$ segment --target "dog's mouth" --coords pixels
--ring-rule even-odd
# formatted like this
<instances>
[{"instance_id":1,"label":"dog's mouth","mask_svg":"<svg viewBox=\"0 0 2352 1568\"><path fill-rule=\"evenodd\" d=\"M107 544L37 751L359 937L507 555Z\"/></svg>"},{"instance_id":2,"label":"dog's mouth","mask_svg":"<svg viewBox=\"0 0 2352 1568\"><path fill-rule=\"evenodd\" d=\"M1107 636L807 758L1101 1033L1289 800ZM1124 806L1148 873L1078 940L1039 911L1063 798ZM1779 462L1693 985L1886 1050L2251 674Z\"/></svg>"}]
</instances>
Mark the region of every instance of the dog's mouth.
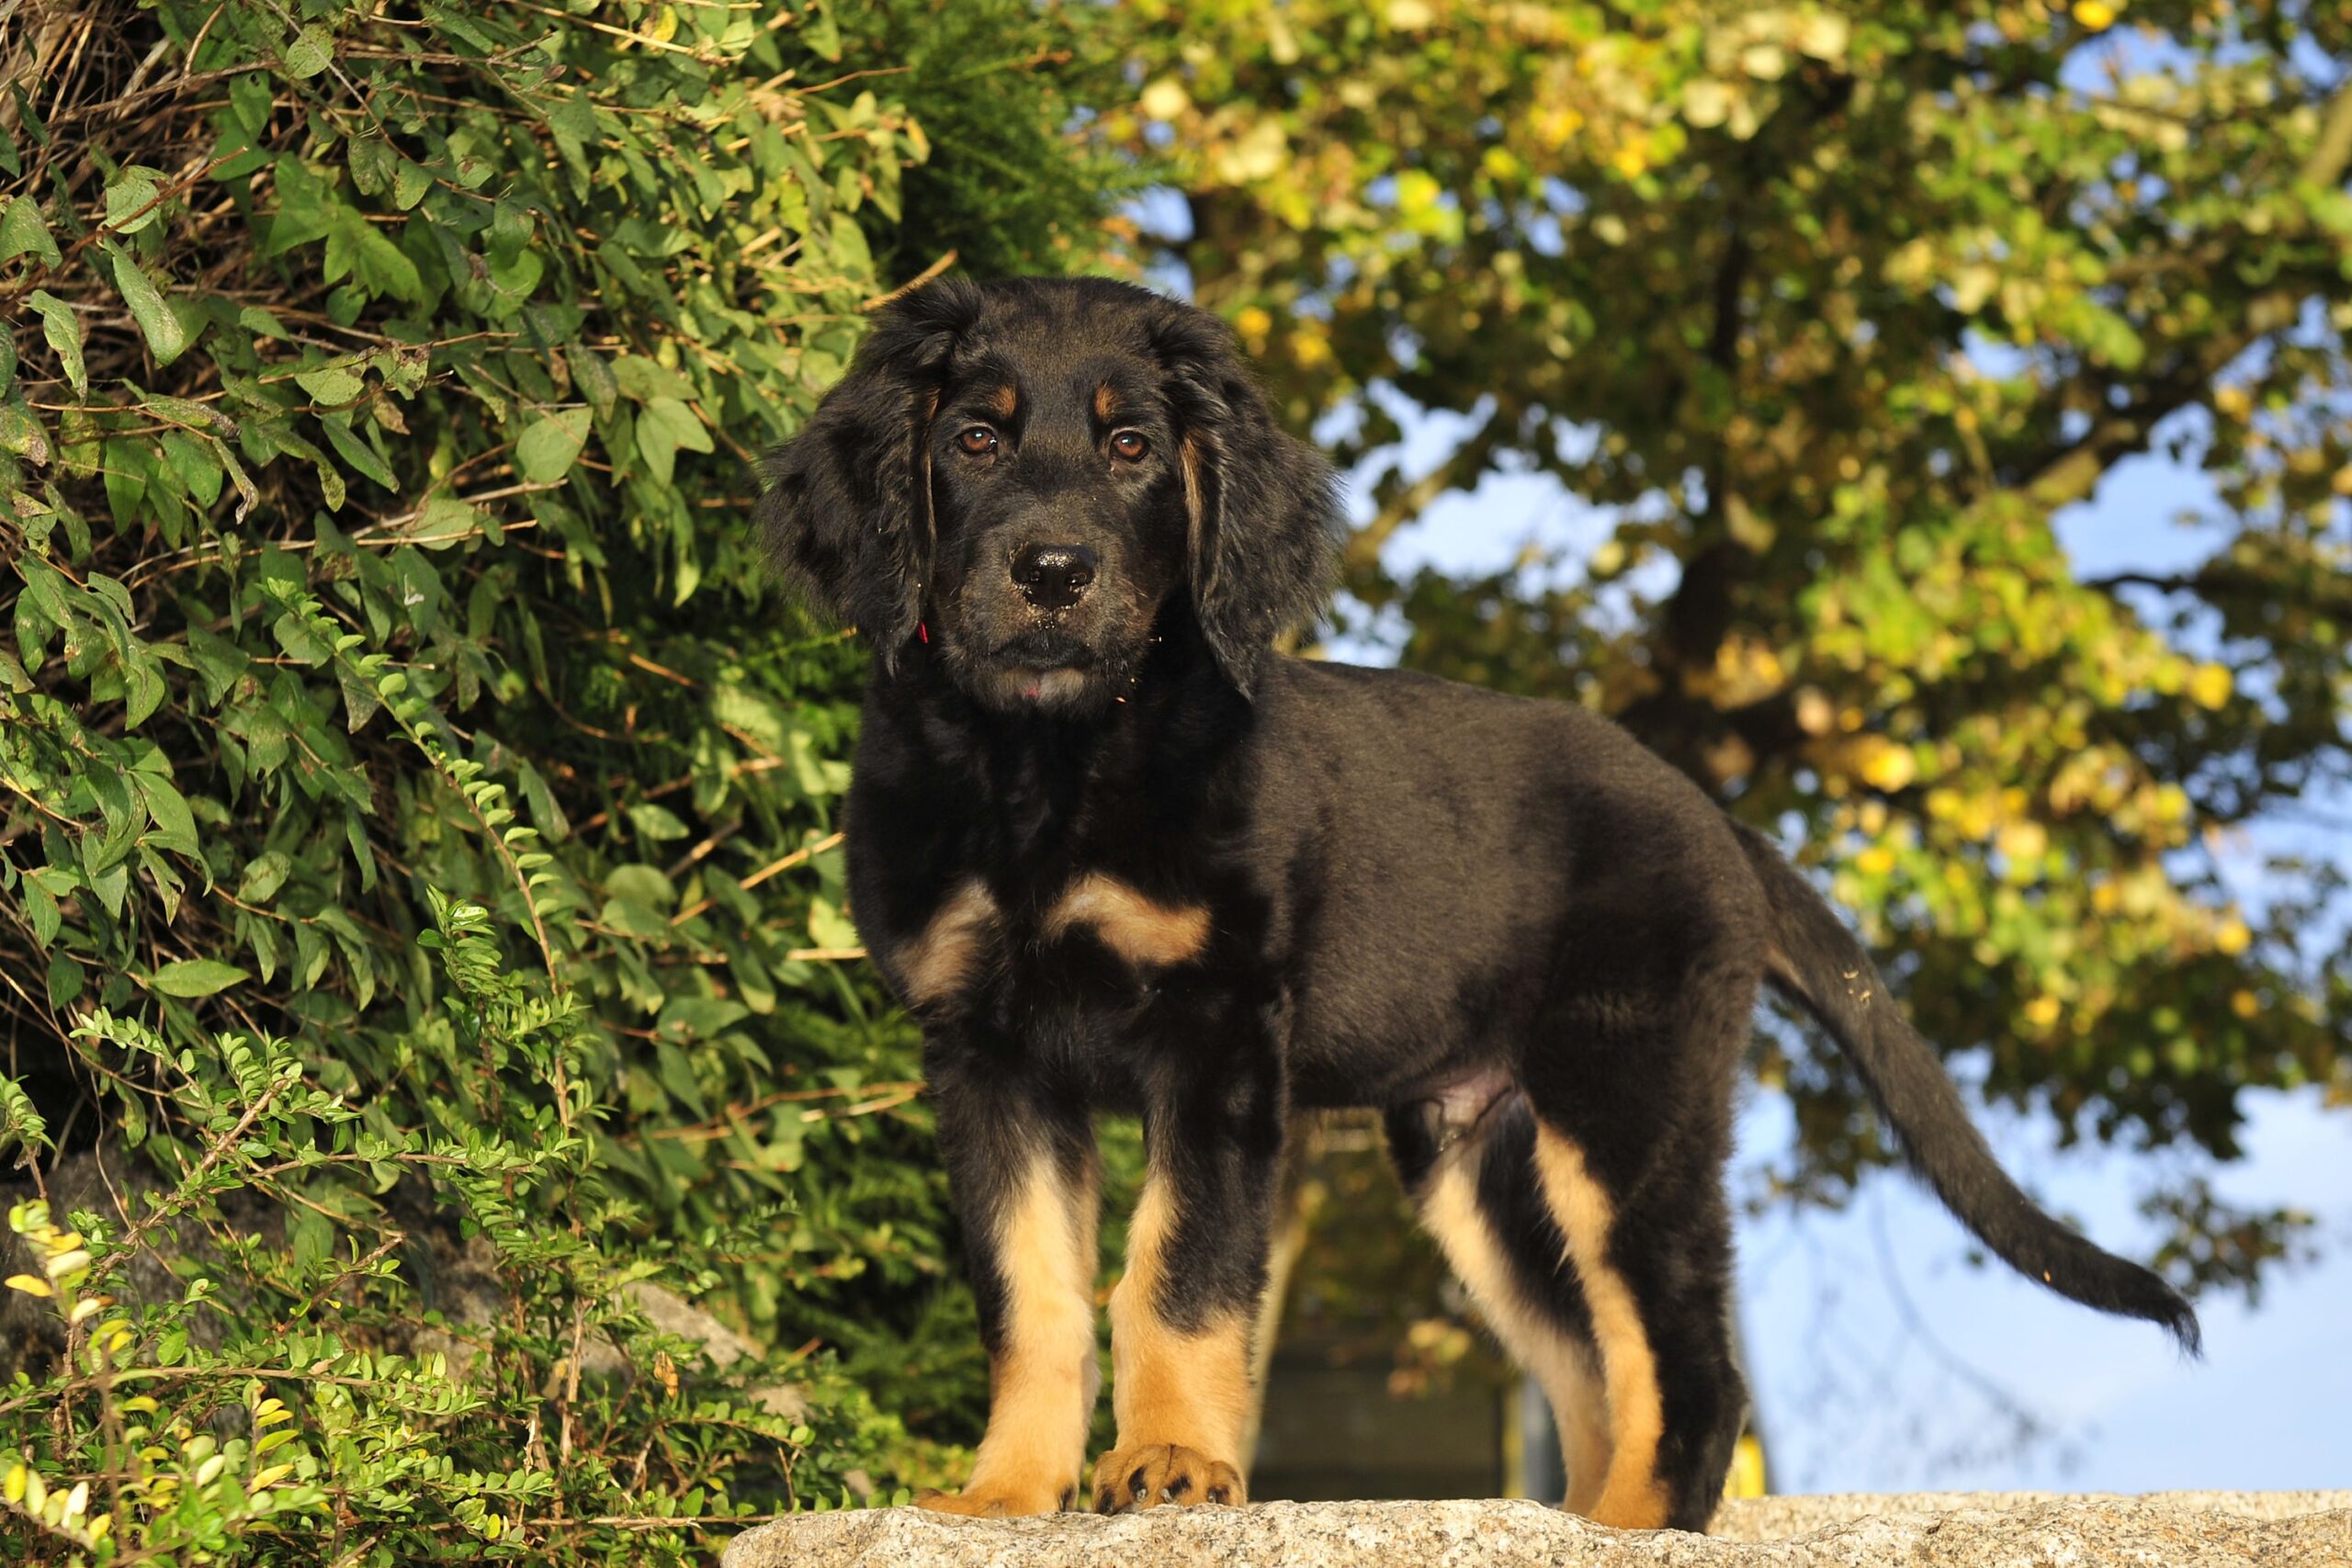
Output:
<instances>
[{"instance_id":1,"label":"dog's mouth","mask_svg":"<svg viewBox=\"0 0 2352 1568\"><path fill-rule=\"evenodd\" d=\"M1000 665L1027 667L1043 671L1072 668L1092 661L1092 649L1067 633L1050 626L1033 627L998 646L991 657Z\"/></svg>"},{"instance_id":2,"label":"dog's mouth","mask_svg":"<svg viewBox=\"0 0 2352 1568\"><path fill-rule=\"evenodd\" d=\"M1085 698L1093 683L1094 670L1099 661L1094 649L1065 633L1047 627L1034 628L1001 645L990 654L989 679L1000 699L1011 705L1052 710L1067 707Z\"/></svg>"}]
</instances>

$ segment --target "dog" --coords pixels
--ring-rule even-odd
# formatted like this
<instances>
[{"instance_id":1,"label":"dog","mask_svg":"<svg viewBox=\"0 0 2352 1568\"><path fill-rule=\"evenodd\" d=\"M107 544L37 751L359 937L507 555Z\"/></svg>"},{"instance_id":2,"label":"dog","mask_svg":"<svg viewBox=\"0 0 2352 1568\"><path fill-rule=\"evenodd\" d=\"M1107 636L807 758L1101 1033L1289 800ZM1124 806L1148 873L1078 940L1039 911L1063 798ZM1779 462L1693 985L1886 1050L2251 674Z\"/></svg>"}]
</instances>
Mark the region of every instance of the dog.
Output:
<instances>
[{"instance_id":1,"label":"dog","mask_svg":"<svg viewBox=\"0 0 2352 1568\"><path fill-rule=\"evenodd\" d=\"M1293 1111L1374 1107L1416 1208L1502 1345L1547 1393L1564 1436L1570 1509L1613 1527L1705 1529L1747 1411L1728 1331L1731 1233L1724 1186L1733 1087L1764 983L1808 1011L1841 1046L1927 1183L1994 1255L2078 1303L2160 1324L2195 1353L2193 1312L2157 1275L2102 1251L2037 1208L1999 1168L1940 1066L1840 919L1772 846L1602 716L1404 673L1282 656L1272 645L1320 610L1342 525L1336 477L1314 450L1283 433L1227 331L1202 310L1115 280L934 281L891 302L804 428L763 460L756 525L783 578L873 646L846 822L851 907L876 966L924 1031L923 1065L991 1368L991 1412L966 1488L923 1506L965 1516L1025 1516L1077 1504L1096 1382L1096 1113L1140 1116L1148 1168L1110 1312L1115 1444L1090 1471L1097 1511L1245 1501L1252 1327L1265 1284L1278 1171Z\"/></svg>"}]
</instances>

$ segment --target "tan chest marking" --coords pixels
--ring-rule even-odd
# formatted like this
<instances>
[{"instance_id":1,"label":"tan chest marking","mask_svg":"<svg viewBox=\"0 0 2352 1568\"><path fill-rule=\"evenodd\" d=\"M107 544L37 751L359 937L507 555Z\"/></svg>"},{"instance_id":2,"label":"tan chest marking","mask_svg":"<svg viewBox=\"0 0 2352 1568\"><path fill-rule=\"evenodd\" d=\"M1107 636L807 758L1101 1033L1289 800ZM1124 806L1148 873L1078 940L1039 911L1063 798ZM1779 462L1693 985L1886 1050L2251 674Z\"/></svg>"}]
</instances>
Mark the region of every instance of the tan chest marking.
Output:
<instances>
[{"instance_id":1,"label":"tan chest marking","mask_svg":"<svg viewBox=\"0 0 2352 1568\"><path fill-rule=\"evenodd\" d=\"M959 885L935 912L924 929L904 950L899 961L909 1001L918 1006L948 998L969 982L984 959L1000 920L999 907L981 883L975 879Z\"/></svg>"},{"instance_id":2,"label":"tan chest marking","mask_svg":"<svg viewBox=\"0 0 2352 1568\"><path fill-rule=\"evenodd\" d=\"M1169 967L1197 955L1205 944L1209 931L1209 911L1199 905L1170 906L1155 901L1130 886L1102 873L1090 873L1077 880L1046 914L1043 933L1049 939L1058 939L1079 925L1088 926L1103 943L1127 961L1145 967Z\"/></svg>"}]
</instances>

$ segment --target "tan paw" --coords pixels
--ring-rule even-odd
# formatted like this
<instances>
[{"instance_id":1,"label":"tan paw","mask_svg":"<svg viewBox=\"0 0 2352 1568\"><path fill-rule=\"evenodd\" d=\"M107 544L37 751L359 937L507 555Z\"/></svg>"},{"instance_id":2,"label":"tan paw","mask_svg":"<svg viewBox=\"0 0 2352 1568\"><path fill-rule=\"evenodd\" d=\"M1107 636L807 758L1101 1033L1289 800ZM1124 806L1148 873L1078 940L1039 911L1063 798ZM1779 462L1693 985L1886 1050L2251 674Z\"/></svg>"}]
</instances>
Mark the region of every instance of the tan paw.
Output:
<instances>
[{"instance_id":1,"label":"tan paw","mask_svg":"<svg viewBox=\"0 0 2352 1568\"><path fill-rule=\"evenodd\" d=\"M1245 1483L1236 1466L1187 1448L1167 1445L1130 1445L1109 1451L1096 1464L1093 1479L1093 1506L1096 1513L1112 1514L1136 1511L1167 1504L1188 1505L1205 1503L1238 1506L1247 1502Z\"/></svg>"},{"instance_id":2,"label":"tan paw","mask_svg":"<svg viewBox=\"0 0 2352 1568\"><path fill-rule=\"evenodd\" d=\"M1057 1492L1046 1488L990 1486L952 1494L931 1491L918 1492L913 1500L914 1506L928 1510L963 1517L1001 1518L1065 1511L1075 1506L1076 1487L1065 1485Z\"/></svg>"}]
</instances>

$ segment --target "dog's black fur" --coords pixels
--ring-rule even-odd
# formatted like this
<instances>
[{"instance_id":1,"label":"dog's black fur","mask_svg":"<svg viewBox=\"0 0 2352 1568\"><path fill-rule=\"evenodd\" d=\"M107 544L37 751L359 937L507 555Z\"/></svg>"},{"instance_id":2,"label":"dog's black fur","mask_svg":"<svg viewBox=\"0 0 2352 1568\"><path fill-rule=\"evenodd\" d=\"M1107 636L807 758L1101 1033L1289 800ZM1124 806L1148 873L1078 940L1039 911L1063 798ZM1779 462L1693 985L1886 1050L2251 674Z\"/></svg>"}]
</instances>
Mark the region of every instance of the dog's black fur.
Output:
<instances>
[{"instance_id":1,"label":"dog's black fur","mask_svg":"<svg viewBox=\"0 0 2352 1568\"><path fill-rule=\"evenodd\" d=\"M876 963L925 1025L927 1071L997 1375L997 1408L963 1512L1025 1512L1067 1502L1093 1384L1075 1368L1065 1243L1091 1256L1092 1113L1140 1113L1160 1206L1126 1316L1114 1298L1119 1444L1094 1474L1098 1507L1241 1493L1235 1423L1216 1397L1264 1284L1275 1173L1291 1112L1335 1106L1385 1111L1399 1169L1513 1350L1599 1402L1602 1425L1570 1501L1613 1524L1705 1526L1745 1408L1726 1336L1730 1228L1721 1184L1732 1089L1760 981L1802 1003L1845 1049L1926 1180L1993 1253L2078 1303L2160 1323L2194 1349L2193 1314L2156 1276L2101 1251L2036 1208L1997 1168L1951 1084L1844 925L1770 846L1609 722L1578 708L1508 698L1419 676L1278 657L1271 642L1317 611L1340 525L1332 474L1308 448L1283 434L1220 322L1146 290L1105 280L948 281L892 303L809 426L768 459L760 523L775 561L809 599L869 636L875 655L848 819L853 909Z\"/></svg>"}]
</instances>

